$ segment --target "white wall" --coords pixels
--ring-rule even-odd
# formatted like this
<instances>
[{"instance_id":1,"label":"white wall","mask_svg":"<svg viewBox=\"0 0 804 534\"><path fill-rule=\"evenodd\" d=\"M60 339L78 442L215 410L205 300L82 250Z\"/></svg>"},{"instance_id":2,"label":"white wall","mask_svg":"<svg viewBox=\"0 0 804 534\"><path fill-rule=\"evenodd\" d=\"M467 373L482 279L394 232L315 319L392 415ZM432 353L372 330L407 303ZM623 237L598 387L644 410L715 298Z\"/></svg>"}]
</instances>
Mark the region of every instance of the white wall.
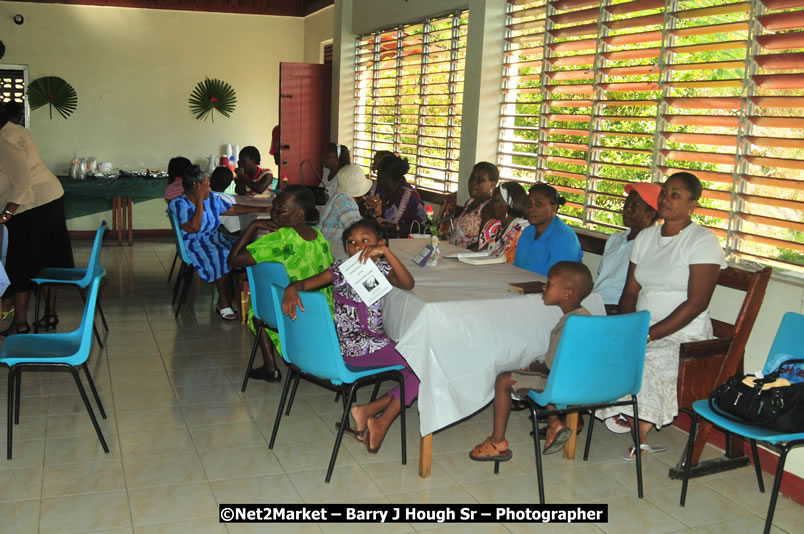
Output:
<instances>
[{"instance_id":1,"label":"white wall","mask_svg":"<svg viewBox=\"0 0 804 534\"><path fill-rule=\"evenodd\" d=\"M334 31L335 7L332 5L311 14L304 18L304 63L321 63L320 55L322 43L333 39Z\"/></svg>"},{"instance_id":2,"label":"white wall","mask_svg":"<svg viewBox=\"0 0 804 534\"><path fill-rule=\"evenodd\" d=\"M226 143L257 146L269 167L274 164L268 154L272 127L278 122L278 90L279 62L304 62L305 22L303 18L13 2L1 2L0 7L0 33L7 49L2 63L29 65L31 80L50 75L62 77L78 91L78 109L67 121L56 114L51 121L45 108L31 112L31 131L49 167L58 174L65 172L74 152L112 162L123 169L165 169L170 158L181 154L200 164L211 154L219 154ZM187 102L194 85L206 76L227 81L237 91L237 107L231 118L215 117L215 122L194 120ZM167 228L163 201L152 201L135 208L135 228ZM89 229L109 213L70 221L70 229ZM18 27L11 19L16 12L24 15L25 23Z\"/></svg>"}]
</instances>

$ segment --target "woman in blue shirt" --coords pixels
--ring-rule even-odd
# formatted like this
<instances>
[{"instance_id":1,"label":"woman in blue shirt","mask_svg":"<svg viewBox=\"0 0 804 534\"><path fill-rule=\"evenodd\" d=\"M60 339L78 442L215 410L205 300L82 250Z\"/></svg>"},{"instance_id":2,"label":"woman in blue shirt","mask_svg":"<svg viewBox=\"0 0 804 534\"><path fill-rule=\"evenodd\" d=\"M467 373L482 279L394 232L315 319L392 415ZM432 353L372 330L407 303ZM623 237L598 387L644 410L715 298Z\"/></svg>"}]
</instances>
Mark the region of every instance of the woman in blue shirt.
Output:
<instances>
[{"instance_id":1,"label":"woman in blue shirt","mask_svg":"<svg viewBox=\"0 0 804 534\"><path fill-rule=\"evenodd\" d=\"M529 226L521 232L517 241L513 258L514 265L546 276L551 266L560 261L570 261L581 262L582 252L579 241L574 231L556 215L558 208L566 202L551 185L539 182L529 189L529 197L531 204L528 214ZM506 255L510 262L511 256Z\"/></svg>"}]
</instances>

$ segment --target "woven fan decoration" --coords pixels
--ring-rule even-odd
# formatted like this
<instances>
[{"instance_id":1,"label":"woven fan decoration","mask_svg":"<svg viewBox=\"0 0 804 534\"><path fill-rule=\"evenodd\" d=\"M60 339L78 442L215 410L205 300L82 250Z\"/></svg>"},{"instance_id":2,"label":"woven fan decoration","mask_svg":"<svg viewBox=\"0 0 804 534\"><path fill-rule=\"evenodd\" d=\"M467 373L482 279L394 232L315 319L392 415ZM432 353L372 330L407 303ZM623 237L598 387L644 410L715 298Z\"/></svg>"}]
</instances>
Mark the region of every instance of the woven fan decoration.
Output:
<instances>
[{"instance_id":1,"label":"woven fan decoration","mask_svg":"<svg viewBox=\"0 0 804 534\"><path fill-rule=\"evenodd\" d=\"M49 106L50 118L52 121L52 112L54 108L62 117L66 119L76 110L78 101L77 94L74 88L62 78L51 76L37 79L30 83L27 90L30 108L34 110L47 105Z\"/></svg>"},{"instance_id":2,"label":"woven fan decoration","mask_svg":"<svg viewBox=\"0 0 804 534\"><path fill-rule=\"evenodd\" d=\"M190 110L197 120L206 120L209 116L214 123L214 111L218 111L222 115L227 118L234 112L237 100L236 93L234 89L227 83L221 80L205 78L205 80L197 84L191 94L189 100Z\"/></svg>"}]
</instances>

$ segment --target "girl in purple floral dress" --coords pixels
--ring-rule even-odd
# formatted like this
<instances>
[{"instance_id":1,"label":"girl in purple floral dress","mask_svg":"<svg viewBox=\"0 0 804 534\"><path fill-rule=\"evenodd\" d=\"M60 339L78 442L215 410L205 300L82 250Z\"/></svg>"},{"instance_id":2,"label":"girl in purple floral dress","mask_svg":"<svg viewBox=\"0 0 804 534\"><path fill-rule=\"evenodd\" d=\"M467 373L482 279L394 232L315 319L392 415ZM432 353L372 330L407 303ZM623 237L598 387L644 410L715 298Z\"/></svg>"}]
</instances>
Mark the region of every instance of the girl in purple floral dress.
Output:
<instances>
[{"instance_id":1,"label":"girl in purple floral dress","mask_svg":"<svg viewBox=\"0 0 804 534\"><path fill-rule=\"evenodd\" d=\"M402 371L405 387L405 405L409 406L418 395L419 381L384 330L382 315L382 299L367 307L344 278L339 268L343 260L337 260L325 271L312 277L291 283L285 293L282 305L284 313L295 319L297 309L300 305L299 291L309 291L332 284L334 300L336 330L344 360L350 367L374 367L400 365L406 367ZM393 286L403 289L412 289L414 285L413 276L388 247L382 236L382 228L375 220L363 219L353 224L344 231L343 237L344 245L349 257L359 253L362 262L372 259ZM359 441L365 442L370 453L377 452L389 427L401 410L400 389L396 387L380 398L368 404L354 406L350 413L355 422L355 427L344 429Z\"/></svg>"}]
</instances>

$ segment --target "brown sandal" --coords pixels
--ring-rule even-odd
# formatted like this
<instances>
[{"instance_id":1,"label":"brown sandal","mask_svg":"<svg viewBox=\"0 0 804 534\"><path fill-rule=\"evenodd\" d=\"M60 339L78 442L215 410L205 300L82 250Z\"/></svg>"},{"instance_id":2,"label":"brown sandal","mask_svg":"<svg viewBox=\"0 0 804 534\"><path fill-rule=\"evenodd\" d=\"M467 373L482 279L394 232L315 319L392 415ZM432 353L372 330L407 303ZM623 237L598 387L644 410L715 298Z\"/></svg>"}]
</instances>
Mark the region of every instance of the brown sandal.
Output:
<instances>
[{"instance_id":1,"label":"brown sandal","mask_svg":"<svg viewBox=\"0 0 804 534\"><path fill-rule=\"evenodd\" d=\"M477 461L506 461L511 459L512 455L512 451L508 447L508 443L506 439L501 442L495 443L491 441L490 435L484 442L474 447L472 451L469 453L470 459Z\"/></svg>"}]
</instances>

